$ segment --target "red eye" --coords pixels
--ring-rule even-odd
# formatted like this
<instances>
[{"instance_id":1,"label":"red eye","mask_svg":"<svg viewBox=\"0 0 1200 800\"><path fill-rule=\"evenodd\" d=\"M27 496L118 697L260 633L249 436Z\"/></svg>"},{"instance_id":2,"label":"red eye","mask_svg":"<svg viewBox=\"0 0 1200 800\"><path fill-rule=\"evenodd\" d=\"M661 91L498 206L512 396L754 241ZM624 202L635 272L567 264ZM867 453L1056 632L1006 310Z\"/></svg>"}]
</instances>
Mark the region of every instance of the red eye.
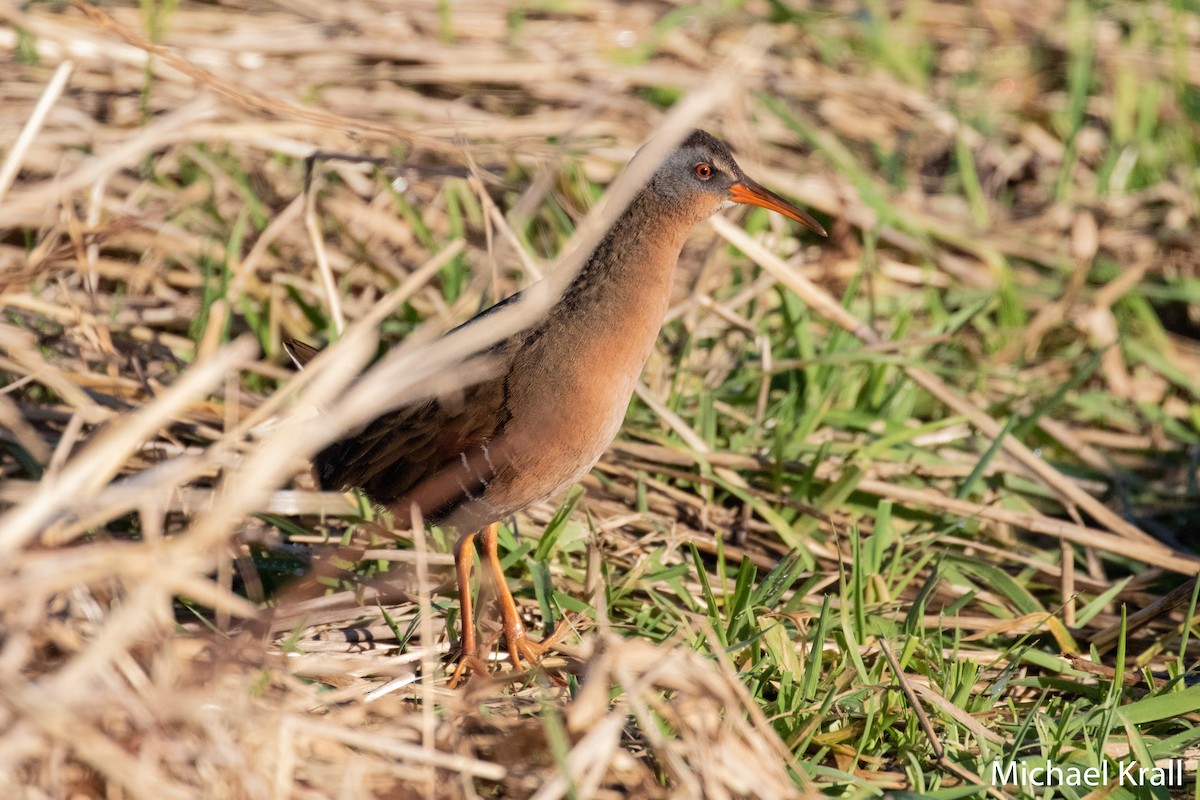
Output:
<instances>
[{"instance_id":1,"label":"red eye","mask_svg":"<svg viewBox=\"0 0 1200 800\"><path fill-rule=\"evenodd\" d=\"M702 180L707 180L711 178L713 174L713 169L711 165L702 162L696 165L694 169L694 172L697 177Z\"/></svg>"}]
</instances>

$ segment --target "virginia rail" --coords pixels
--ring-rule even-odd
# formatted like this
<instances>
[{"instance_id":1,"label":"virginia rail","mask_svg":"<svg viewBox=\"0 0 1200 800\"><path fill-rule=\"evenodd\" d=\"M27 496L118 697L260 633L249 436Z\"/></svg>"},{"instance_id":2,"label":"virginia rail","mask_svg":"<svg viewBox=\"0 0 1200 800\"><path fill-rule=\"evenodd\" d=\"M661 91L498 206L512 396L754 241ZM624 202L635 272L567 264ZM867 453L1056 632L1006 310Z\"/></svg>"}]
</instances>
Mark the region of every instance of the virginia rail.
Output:
<instances>
[{"instance_id":1,"label":"virginia rail","mask_svg":"<svg viewBox=\"0 0 1200 800\"><path fill-rule=\"evenodd\" d=\"M674 271L685 239L696 224L735 202L774 210L823 236L827 233L813 217L746 176L722 141L697 129L662 163L606 235L547 314L529 327L494 345L489 353L501 364L494 377L466 388L457 398L429 400L382 415L362 430L322 451L315 460L315 474L322 488L340 490L359 486L403 525L416 504L425 520L453 526L461 532L454 549L462 617L462 658L450 684L456 685L467 667L484 670L477 649L469 581L475 537L479 537L499 595L505 639L515 669L523 657L536 662L546 646L530 640L504 577L498 553L498 522L525 507L569 487L588 472L613 440L668 309ZM296 341L288 348L299 365L308 361L317 351ZM518 295L514 295L464 323L470 326Z\"/></svg>"}]
</instances>

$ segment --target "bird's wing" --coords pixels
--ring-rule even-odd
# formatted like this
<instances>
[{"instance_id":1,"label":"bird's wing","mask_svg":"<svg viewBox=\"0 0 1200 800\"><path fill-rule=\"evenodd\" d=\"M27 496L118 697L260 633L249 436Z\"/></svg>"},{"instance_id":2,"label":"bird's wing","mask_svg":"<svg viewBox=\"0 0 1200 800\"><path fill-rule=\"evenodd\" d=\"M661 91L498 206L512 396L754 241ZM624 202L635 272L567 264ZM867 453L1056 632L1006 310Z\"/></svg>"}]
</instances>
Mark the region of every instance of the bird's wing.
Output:
<instances>
[{"instance_id":1,"label":"bird's wing","mask_svg":"<svg viewBox=\"0 0 1200 800\"><path fill-rule=\"evenodd\" d=\"M314 460L316 479L324 490L340 490L361 486L374 501L387 505L406 498L419 505L427 518L437 519L480 494L503 461L504 447L498 440L507 421L505 368L494 377L469 386L451 396L433 398L383 414L358 432L325 448ZM283 345L298 368L303 368L320 350L289 338ZM461 329L481 320L519 298L519 292L482 311L453 330ZM512 348L512 340L505 340L490 350L503 360Z\"/></svg>"},{"instance_id":2,"label":"bird's wing","mask_svg":"<svg viewBox=\"0 0 1200 800\"><path fill-rule=\"evenodd\" d=\"M381 415L360 432L327 447L315 460L315 472L322 488L338 490L361 486L374 501L387 505L406 498L419 505L427 518L439 518L466 500L481 494L497 465L487 447L503 428L503 380L490 380L467 388L455 397L437 397ZM500 449L492 447L498 457Z\"/></svg>"}]
</instances>

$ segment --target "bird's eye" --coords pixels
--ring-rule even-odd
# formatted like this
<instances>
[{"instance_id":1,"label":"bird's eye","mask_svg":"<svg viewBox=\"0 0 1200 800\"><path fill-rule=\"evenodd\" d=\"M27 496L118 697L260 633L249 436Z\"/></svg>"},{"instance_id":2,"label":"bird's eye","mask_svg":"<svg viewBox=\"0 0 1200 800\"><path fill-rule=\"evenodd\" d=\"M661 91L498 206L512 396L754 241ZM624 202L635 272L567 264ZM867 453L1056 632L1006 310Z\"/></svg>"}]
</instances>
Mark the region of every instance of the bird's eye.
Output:
<instances>
[{"instance_id":1,"label":"bird's eye","mask_svg":"<svg viewBox=\"0 0 1200 800\"><path fill-rule=\"evenodd\" d=\"M707 163L701 162L694 167L694 172L697 178L703 180L707 180L711 178L713 174L713 167Z\"/></svg>"}]
</instances>

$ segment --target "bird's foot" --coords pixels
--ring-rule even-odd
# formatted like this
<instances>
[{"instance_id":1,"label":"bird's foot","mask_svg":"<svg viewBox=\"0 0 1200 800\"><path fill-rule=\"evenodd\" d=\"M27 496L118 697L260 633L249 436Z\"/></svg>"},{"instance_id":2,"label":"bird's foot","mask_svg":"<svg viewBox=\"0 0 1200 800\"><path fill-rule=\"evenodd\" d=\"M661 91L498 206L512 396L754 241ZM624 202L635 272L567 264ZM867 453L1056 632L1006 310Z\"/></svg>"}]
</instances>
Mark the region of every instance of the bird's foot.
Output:
<instances>
[{"instance_id":1,"label":"bird's foot","mask_svg":"<svg viewBox=\"0 0 1200 800\"><path fill-rule=\"evenodd\" d=\"M505 634L506 645L515 670L523 669L522 658L534 665L540 661L543 655L563 638L572 629L569 620L565 618L559 621L551 635L539 642L530 639L522 625L510 627L506 625ZM448 684L448 688L455 689L462 683L463 679L471 674L487 675L490 671L487 662L476 654L464 652L460 657Z\"/></svg>"},{"instance_id":2,"label":"bird's foot","mask_svg":"<svg viewBox=\"0 0 1200 800\"><path fill-rule=\"evenodd\" d=\"M568 618L563 618L556 626L553 632L541 642L535 642L528 637L523 625L518 621L516 625L505 625L505 632L506 644L513 662L514 669L522 669L521 656L532 663L538 663L546 651L559 642L571 629Z\"/></svg>"},{"instance_id":3,"label":"bird's foot","mask_svg":"<svg viewBox=\"0 0 1200 800\"><path fill-rule=\"evenodd\" d=\"M473 653L463 652L447 685L449 689L456 689L467 674L475 673L486 675L489 671L486 662Z\"/></svg>"}]
</instances>

